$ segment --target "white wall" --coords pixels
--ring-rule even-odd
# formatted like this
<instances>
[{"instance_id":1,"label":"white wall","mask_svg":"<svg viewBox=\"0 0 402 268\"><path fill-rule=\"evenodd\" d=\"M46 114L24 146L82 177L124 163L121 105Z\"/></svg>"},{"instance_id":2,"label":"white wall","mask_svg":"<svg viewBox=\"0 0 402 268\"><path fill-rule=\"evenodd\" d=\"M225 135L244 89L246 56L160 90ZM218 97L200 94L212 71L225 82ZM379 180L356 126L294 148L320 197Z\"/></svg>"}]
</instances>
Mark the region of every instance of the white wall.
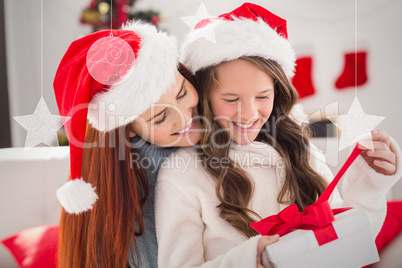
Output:
<instances>
[{"instance_id":1,"label":"white wall","mask_svg":"<svg viewBox=\"0 0 402 268\"><path fill-rule=\"evenodd\" d=\"M32 114L41 98L41 67L40 63L41 57L41 0L4 0L5 9L6 43L9 100L11 117ZM60 0L43 0L43 96L52 114L58 114L52 83L58 64L71 42L83 34L91 33L91 28L80 24L79 20L82 9L88 5L89 1L75 0L64 1ZM12 146L21 147L25 145L26 130L11 118Z\"/></svg>"},{"instance_id":2,"label":"white wall","mask_svg":"<svg viewBox=\"0 0 402 268\"><path fill-rule=\"evenodd\" d=\"M343 69L343 53L354 50L355 34L355 22L357 21L357 38L358 48L368 49L368 83L358 89L357 94L364 111L368 114L387 117L378 127L391 133L398 143L402 145L402 128L399 117L399 107L402 94L399 78L402 72L402 35L400 29L402 22L402 1L382 0L375 1L357 0L357 17L355 17L355 1L351 0L332 1L328 0L284 0L280 1L268 0L252 1L261 5L278 15L288 20L289 37L299 55L307 49L314 58L313 78L317 94L302 100L306 111L311 112L322 109L328 104L338 101L340 113L346 114L354 98L354 90L337 91L334 87L334 82ZM40 0L5 0L8 74L9 79L10 116L32 114L40 97ZM69 43L82 34L89 33L91 29L78 23L81 10L88 5L89 1L75 0L66 1L58 0L44 0L44 97L52 113L57 114L57 108L53 94L52 81L58 64ZM161 27L176 35L182 40L189 29L179 18L183 16L190 16L195 14L201 2L197 0L176 1L158 0L138 0L137 8L145 9L150 8L162 12L165 18L161 23ZM231 10L245 1L238 0L204 0L204 4L211 15L218 15ZM26 131L11 119L13 146L24 146ZM396 186L397 197L402 198L402 181Z\"/></svg>"}]
</instances>

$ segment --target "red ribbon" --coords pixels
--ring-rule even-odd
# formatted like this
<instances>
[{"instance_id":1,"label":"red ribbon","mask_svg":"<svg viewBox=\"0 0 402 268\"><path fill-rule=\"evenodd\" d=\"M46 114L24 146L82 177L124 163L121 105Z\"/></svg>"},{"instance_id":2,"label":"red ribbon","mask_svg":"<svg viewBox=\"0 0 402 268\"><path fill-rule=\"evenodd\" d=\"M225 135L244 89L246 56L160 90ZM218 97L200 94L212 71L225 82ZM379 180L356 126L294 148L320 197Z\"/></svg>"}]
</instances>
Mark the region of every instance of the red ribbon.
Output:
<instances>
[{"instance_id":1,"label":"red ribbon","mask_svg":"<svg viewBox=\"0 0 402 268\"><path fill-rule=\"evenodd\" d=\"M258 222L251 223L250 226L262 235L271 235L278 234L281 236L297 229L313 230L319 246L320 246L338 238L332 223L335 215L351 208L347 208L331 209L328 200L339 181L350 166L361 152L362 150L356 146L347 160L333 180L324 191L315 203L307 207L300 213L296 204L294 204L289 206L276 215L270 216Z\"/></svg>"}]
</instances>

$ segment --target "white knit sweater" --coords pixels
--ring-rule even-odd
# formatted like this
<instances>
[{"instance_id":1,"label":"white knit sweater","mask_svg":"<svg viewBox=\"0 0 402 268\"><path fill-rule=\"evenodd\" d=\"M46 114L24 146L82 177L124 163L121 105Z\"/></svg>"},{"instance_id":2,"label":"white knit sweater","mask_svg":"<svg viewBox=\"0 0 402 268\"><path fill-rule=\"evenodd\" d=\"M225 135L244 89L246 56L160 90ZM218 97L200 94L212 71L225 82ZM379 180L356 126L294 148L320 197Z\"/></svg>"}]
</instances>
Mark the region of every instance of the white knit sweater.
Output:
<instances>
[{"instance_id":1,"label":"white knit sweater","mask_svg":"<svg viewBox=\"0 0 402 268\"><path fill-rule=\"evenodd\" d=\"M185 148L174 153L163 163L158 177L155 206L158 247L158 263L159 267L252 267L256 267L257 245L260 236L256 236L249 239L235 229L226 221L219 216L219 211L217 207L220 203L215 195L215 179L203 168L201 160L196 157L195 148ZM392 140L393 151L397 154L398 168L396 175L386 176L376 173L360 155L349 170L342 187L344 200L341 199L336 189L330 199L331 207L350 206L361 208L368 212L373 236L377 235L381 228L386 214L386 193L401 176L401 156L399 146ZM254 142L248 145L232 145L230 157L239 164L248 173L254 184L255 189L249 207L263 218L278 213L287 206L277 203L277 197L285 178L285 171L283 167L283 161L274 148L260 142ZM333 180L333 175L325 163L324 155L312 148L311 166L329 181Z\"/></svg>"}]
</instances>

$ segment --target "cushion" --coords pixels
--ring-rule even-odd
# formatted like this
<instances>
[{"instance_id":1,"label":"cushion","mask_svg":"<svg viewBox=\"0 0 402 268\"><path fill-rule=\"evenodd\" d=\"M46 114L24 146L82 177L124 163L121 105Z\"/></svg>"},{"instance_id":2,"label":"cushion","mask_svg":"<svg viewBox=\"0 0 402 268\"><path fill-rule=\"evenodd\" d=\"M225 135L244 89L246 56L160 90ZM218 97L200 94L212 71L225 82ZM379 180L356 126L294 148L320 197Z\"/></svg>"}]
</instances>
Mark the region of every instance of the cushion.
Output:
<instances>
[{"instance_id":1,"label":"cushion","mask_svg":"<svg viewBox=\"0 0 402 268\"><path fill-rule=\"evenodd\" d=\"M57 252L59 229L59 225L45 225L31 228L24 230L2 240L1 242L11 253L19 266L19 267L28 268L34 267L49 268L57 267Z\"/></svg>"},{"instance_id":2,"label":"cushion","mask_svg":"<svg viewBox=\"0 0 402 268\"><path fill-rule=\"evenodd\" d=\"M387 214L384 223L380 232L376 238L376 245L379 252L381 252L384 247L395 237L402 231L402 200L396 200L392 201L387 201Z\"/></svg>"}]
</instances>

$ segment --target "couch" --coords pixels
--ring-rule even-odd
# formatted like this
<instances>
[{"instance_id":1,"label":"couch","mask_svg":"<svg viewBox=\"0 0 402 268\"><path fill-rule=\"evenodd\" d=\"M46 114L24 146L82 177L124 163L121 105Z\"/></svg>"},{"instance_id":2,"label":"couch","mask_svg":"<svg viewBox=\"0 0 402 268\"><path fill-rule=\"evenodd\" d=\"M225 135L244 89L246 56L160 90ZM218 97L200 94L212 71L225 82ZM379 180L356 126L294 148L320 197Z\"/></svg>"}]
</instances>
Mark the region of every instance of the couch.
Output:
<instances>
[{"instance_id":1,"label":"couch","mask_svg":"<svg viewBox=\"0 0 402 268\"><path fill-rule=\"evenodd\" d=\"M56 190L66 181L69 175L69 147L35 147L28 150L21 148L12 148L0 149L0 240L11 235L26 229L37 226L58 224L61 208L55 194ZM342 151L338 154L330 153L337 150L337 142L324 139L314 139L313 142L321 151L325 152L328 164L335 174L345 160L348 154L347 150ZM402 258L399 252L402 252L402 233L398 238L393 241L394 245L384 249L385 263L399 263L402 268ZM0 246L0 267L17 267L9 252L2 246ZM389 193L388 198L392 200L392 192ZM379 262L377 268L394 266L381 266Z\"/></svg>"}]
</instances>

